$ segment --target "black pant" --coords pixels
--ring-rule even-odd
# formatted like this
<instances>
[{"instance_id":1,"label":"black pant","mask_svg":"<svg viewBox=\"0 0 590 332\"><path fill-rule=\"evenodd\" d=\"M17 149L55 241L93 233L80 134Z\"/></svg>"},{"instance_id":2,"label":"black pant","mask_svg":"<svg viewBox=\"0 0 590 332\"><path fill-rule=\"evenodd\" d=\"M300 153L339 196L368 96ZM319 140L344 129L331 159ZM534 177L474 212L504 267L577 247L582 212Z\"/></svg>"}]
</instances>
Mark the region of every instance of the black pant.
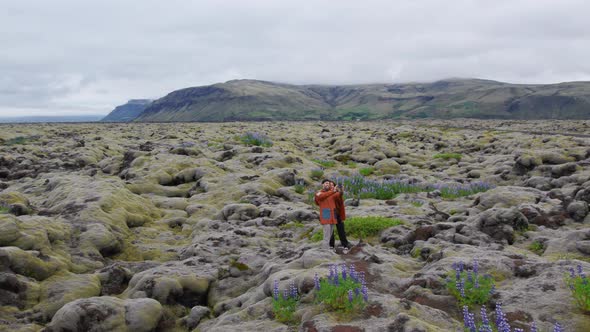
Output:
<instances>
[{"instance_id":1,"label":"black pant","mask_svg":"<svg viewBox=\"0 0 590 332\"><path fill-rule=\"evenodd\" d=\"M340 242L343 247L347 247L349 246L349 242L347 241L346 236L344 225L339 215L336 213L337 222L336 227L340 241ZM329 243L330 247L334 247L335 245L335 239L334 234L333 232Z\"/></svg>"}]
</instances>

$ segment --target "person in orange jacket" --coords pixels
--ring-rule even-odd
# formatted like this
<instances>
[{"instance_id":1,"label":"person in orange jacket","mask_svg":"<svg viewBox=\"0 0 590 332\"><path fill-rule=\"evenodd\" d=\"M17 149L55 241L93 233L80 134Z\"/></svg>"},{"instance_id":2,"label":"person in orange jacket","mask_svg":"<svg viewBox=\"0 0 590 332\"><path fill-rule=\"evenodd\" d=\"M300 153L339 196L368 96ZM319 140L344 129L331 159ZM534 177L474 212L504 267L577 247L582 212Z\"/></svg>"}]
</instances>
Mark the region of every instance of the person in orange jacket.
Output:
<instances>
[{"instance_id":1,"label":"person in orange jacket","mask_svg":"<svg viewBox=\"0 0 590 332\"><path fill-rule=\"evenodd\" d=\"M343 194L344 190L342 186L337 186L332 180L331 182L333 187L337 189L340 193L339 197L335 198L336 208L336 216L337 220L336 229L338 233L340 241L342 247L349 249L352 247L348 241L346 237L345 229L344 224L344 220L346 220L345 205L344 206ZM335 238L333 232L329 243L331 248L335 246Z\"/></svg>"},{"instance_id":2,"label":"person in orange jacket","mask_svg":"<svg viewBox=\"0 0 590 332\"><path fill-rule=\"evenodd\" d=\"M344 233L343 222L342 216L345 218L344 205L342 195L342 190L334 185L332 181L326 179L322 181L322 189L315 194L315 203L320 207L320 222L323 228L323 233L322 248L328 249L334 245L333 237L334 225L342 224L342 233ZM344 235L344 242L341 236L341 242L346 248L348 244ZM340 228L339 231L339 237L340 235Z\"/></svg>"}]
</instances>

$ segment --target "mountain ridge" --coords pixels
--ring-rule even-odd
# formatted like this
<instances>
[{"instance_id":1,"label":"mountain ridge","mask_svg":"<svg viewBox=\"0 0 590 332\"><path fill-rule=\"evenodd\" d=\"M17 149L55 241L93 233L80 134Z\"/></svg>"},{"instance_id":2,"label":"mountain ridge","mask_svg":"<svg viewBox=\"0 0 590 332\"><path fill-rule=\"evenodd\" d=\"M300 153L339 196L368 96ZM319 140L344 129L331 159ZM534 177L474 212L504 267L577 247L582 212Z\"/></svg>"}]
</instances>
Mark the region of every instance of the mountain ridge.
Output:
<instances>
[{"instance_id":1,"label":"mountain ridge","mask_svg":"<svg viewBox=\"0 0 590 332\"><path fill-rule=\"evenodd\" d=\"M433 118L520 119L590 119L590 82L566 82L551 84L515 84L483 79L450 78L433 82L354 84L343 85L313 84L300 85L248 79L232 80L223 83L179 89L151 102L130 121L141 122L180 122L189 121L206 122L243 121L308 120L367 120Z\"/></svg>"}]
</instances>

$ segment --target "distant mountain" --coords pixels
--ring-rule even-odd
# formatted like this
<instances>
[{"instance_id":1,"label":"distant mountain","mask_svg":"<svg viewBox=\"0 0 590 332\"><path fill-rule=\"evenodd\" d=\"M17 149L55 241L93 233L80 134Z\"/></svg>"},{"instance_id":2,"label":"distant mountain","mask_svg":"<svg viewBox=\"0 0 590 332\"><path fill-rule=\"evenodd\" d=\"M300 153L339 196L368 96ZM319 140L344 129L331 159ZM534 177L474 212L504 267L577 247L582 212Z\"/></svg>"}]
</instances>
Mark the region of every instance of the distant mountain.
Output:
<instances>
[{"instance_id":1,"label":"distant mountain","mask_svg":"<svg viewBox=\"0 0 590 332\"><path fill-rule=\"evenodd\" d=\"M0 123L30 123L53 122L96 122L100 120L104 115L82 115L80 116L32 116L10 117L0 117Z\"/></svg>"},{"instance_id":2,"label":"distant mountain","mask_svg":"<svg viewBox=\"0 0 590 332\"><path fill-rule=\"evenodd\" d=\"M590 82L576 82L553 84L512 84L480 79L449 79L430 83L344 85L294 85L253 80L235 80L208 86L187 88L175 91L149 104L134 120L140 122L196 121L249 121L272 120L366 120L420 118L444 118L551 119L590 119Z\"/></svg>"},{"instance_id":3,"label":"distant mountain","mask_svg":"<svg viewBox=\"0 0 590 332\"><path fill-rule=\"evenodd\" d=\"M136 118L148 107L152 100L148 99L132 99L123 105L117 106L114 110L101 120L103 122L128 122L132 121Z\"/></svg>"}]
</instances>

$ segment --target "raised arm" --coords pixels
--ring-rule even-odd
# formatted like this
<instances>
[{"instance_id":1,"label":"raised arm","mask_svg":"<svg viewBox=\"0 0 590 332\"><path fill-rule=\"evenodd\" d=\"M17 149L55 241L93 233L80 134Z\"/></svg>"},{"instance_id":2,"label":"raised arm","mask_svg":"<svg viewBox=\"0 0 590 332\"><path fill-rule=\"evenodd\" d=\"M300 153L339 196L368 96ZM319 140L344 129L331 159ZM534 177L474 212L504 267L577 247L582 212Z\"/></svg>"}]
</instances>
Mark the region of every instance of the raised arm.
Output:
<instances>
[{"instance_id":1,"label":"raised arm","mask_svg":"<svg viewBox=\"0 0 590 332\"><path fill-rule=\"evenodd\" d=\"M318 205L323 201L329 197L337 193L338 192L330 191L320 191L315 194L315 201L317 205Z\"/></svg>"}]
</instances>

